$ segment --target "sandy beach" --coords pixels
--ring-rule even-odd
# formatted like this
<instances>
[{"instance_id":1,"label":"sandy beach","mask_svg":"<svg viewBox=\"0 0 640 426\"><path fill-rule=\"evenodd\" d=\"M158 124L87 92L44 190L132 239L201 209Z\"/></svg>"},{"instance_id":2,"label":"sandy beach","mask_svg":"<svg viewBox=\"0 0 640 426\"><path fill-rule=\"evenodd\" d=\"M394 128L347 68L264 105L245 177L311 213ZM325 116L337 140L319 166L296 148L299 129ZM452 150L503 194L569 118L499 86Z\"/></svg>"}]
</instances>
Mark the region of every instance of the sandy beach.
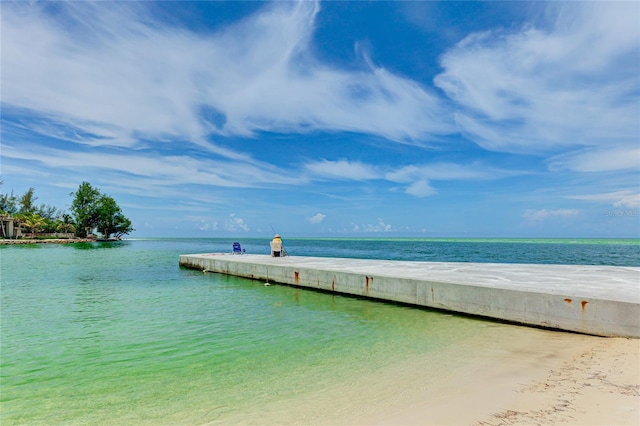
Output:
<instances>
[{"instance_id":1,"label":"sandy beach","mask_svg":"<svg viewBox=\"0 0 640 426\"><path fill-rule=\"evenodd\" d=\"M457 376L443 387L447 389L459 389L434 400L432 395L424 395L390 415L371 420L370 424L411 424L455 425L460 424L486 426L511 425L636 425L640 424L640 339L584 337L565 350L559 352L555 356L548 354L536 359L525 353L520 357L515 354L500 358L486 364L473 366L468 376Z\"/></svg>"},{"instance_id":2,"label":"sandy beach","mask_svg":"<svg viewBox=\"0 0 640 426\"><path fill-rule=\"evenodd\" d=\"M450 378L447 383L442 384L441 391L420 393L400 404L391 412L378 418L367 419L362 423L381 425L462 425L496 426L501 425L547 425L556 424L579 425L640 425L640 341L636 339L604 338L585 336L572 336L570 346L555 353L548 352L543 348L525 348L519 353L507 353L497 358L468 366L463 373Z\"/></svg>"},{"instance_id":3,"label":"sandy beach","mask_svg":"<svg viewBox=\"0 0 640 426\"><path fill-rule=\"evenodd\" d=\"M632 339L608 339L602 338L588 341L586 348L557 367L548 371L545 377L532 379L526 386L511 391L516 394L513 402L503 407L500 411L476 423L482 425L543 424L606 425L640 425L640 341Z\"/></svg>"},{"instance_id":4,"label":"sandy beach","mask_svg":"<svg viewBox=\"0 0 640 426\"><path fill-rule=\"evenodd\" d=\"M431 368L430 361L418 358L406 361L332 389L323 389L292 401L281 401L240 416L225 419L223 424L340 425L463 425L486 426L511 425L640 425L640 339L605 338L545 330L529 329L523 333L519 326L501 332L493 345L478 341L478 349L471 352L461 345L457 353L449 352L447 359L438 360L437 368Z\"/></svg>"}]
</instances>

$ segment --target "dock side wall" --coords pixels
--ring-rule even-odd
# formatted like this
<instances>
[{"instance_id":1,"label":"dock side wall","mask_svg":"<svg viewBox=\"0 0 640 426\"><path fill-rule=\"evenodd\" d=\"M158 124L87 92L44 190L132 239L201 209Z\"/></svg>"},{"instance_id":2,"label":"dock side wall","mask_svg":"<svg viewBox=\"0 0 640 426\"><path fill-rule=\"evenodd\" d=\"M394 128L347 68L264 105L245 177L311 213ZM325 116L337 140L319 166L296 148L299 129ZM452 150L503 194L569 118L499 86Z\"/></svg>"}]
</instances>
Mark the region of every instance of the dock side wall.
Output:
<instances>
[{"instance_id":1,"label":"dock side wall","mask_svg":"<svg viewBox=\"0 0 640 426\"><path fill-rule=\"evenodd\" d=\"M239 262L228 256L217 256L181 255L180 266L269 282L396 302L486 317L523 324L603 336L640 337L640 308L637 303L579 298L575 298L569 294L562 295L461 284L444 283L425 279L412 279L360 273L326 270L287 265L267 264L256 262Z\"/></svg>"}]
</instances>

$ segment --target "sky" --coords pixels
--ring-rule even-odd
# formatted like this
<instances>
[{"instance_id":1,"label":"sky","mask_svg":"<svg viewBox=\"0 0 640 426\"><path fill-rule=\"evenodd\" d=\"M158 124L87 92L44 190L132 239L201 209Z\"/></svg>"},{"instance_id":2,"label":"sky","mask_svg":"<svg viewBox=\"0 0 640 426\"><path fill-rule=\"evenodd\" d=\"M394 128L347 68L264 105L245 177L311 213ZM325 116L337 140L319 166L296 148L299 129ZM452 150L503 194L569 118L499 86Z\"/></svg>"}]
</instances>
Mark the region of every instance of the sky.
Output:
<instances>
[{"instance_id":1,"label":"sky","mask_svg":"<svg viewBox=\"0 0 640 426\"><path fill-rule=\"evenodd\" d=\"M84 180L116 200L136 230L129 237L271 237L275 231L286 237L427 237L640 238L640 2L523 2L339 2L250 2L224 1L62 2L0 2L1 192L19 195L34 187L38 202L68 211L75 191Z\"/></svg>"}]
</instances>

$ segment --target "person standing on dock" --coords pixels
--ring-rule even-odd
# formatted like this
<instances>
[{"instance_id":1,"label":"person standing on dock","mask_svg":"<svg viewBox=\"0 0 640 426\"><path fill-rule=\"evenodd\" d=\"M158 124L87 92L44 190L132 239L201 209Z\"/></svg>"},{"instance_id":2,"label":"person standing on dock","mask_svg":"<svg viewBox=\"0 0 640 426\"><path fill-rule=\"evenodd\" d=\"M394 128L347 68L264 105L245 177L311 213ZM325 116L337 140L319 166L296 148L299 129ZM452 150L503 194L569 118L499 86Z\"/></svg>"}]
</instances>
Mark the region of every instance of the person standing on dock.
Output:
<instances>
[{"instance_id":1,"label":"person standing on dock","mask_svg":"<svg viewBox=\"0 0 640 426\"><path fill-rule=\"evenodd\" d=\"M274 257L279 257L284 256L287 254L286 253L283 246L282 240L279 234L275 234L274 238L273 239L270 243L271 249L271 256Z\"/></svg>"}]
</instances>

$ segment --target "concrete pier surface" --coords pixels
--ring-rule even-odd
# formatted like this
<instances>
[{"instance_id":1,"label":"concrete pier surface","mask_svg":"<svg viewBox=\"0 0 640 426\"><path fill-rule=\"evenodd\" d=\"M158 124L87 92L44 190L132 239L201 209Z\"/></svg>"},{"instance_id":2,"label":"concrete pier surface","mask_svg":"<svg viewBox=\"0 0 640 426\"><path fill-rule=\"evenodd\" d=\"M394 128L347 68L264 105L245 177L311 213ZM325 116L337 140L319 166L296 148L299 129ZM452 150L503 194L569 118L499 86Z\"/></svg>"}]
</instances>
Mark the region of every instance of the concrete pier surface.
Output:
<instances>
[{"instance_id":1,"label":"concrete pier surface","mask_svg":"<svg viewBox=\"0 0 640 426\"><path fill-rule=\"evenodd\" d=\"M400 261L292 256L277 258L266 255L209 253L180 255L179 264L185 267L258 280L414 305L508 321L522 324L603 336L640 337L640 267L568 265L508 264Z\"/></svg>"}]
</instances>

